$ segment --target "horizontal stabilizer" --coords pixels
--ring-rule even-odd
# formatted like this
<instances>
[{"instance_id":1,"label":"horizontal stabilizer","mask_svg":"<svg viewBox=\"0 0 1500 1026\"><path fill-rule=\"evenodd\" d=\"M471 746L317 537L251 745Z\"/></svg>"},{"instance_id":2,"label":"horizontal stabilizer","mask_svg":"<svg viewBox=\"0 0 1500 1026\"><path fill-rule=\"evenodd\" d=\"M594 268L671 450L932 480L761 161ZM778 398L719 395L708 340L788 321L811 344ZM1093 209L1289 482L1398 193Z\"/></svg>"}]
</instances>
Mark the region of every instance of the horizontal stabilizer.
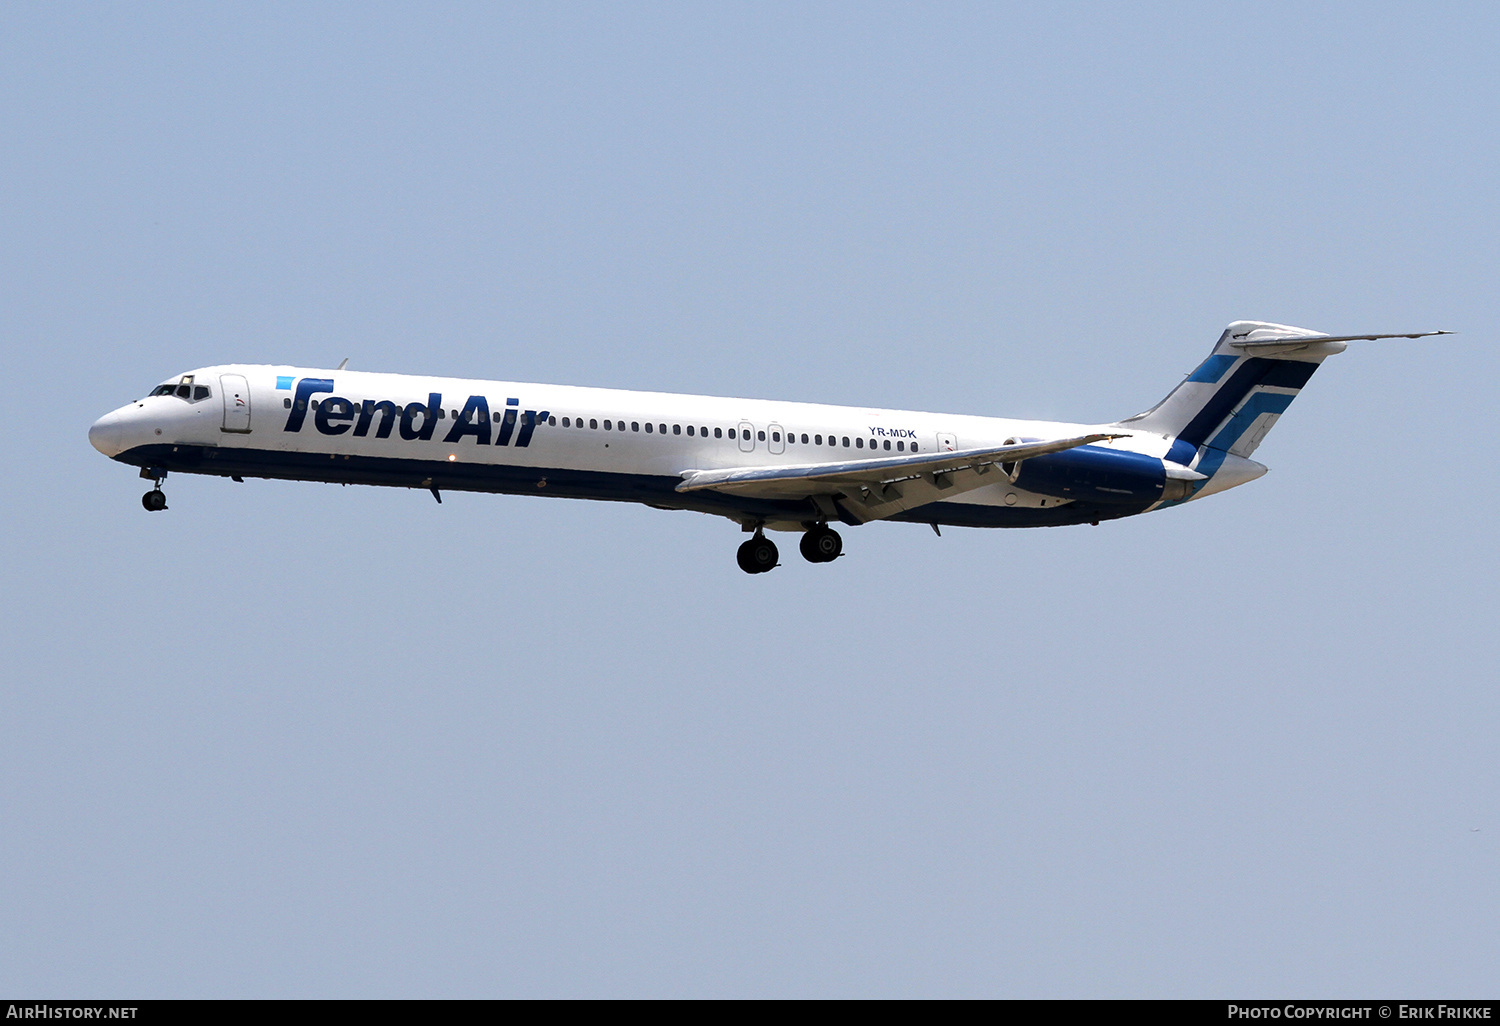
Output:
<instances>
[{"instance_id":1,"label":"horizontal stabilizer","mask_svg":"<svg viewBox=\"0 0 1500 1026\"><path fill-rule=\"evenodd\" d=\"M1158 404L1147 411L1119 422L1119 427L1157 435L1172 442L1165 459L1212 477L1228 455L1248 459L1325 359L1346 351L1349 342L1384 339L1417 339L1454 333L1444 330L1418 332L1332 335L1301 327L1270 322L1241 320L1228 324L1208 357Z\"/></svg>"},{"instance_id":2,"label":"horizontal stabilizer","mask_svg":"<svg viewBox=\"0 0 1500 1026\"><path fill-rule=\"evenodd\" d=\"M1454 334L1444 329L1424 332L1401 334L1376 334L1335 336L1312 334L1299 337L1276 337L1242 341L1230 341L1229 346L1250 355L1267 356L1294 352L1321 344L1368 340L1393 339L1397 338L1410 339Z\"/></svg>"}]
</instances>

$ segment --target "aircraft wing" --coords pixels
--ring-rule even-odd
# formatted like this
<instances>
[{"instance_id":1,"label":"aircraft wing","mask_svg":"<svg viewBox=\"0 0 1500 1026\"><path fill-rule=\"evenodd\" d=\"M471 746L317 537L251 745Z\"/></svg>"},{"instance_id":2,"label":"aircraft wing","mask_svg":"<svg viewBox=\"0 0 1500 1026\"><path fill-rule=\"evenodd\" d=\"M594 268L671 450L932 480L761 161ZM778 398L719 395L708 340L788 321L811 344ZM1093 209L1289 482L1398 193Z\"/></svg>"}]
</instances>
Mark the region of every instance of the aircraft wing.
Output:
<instances>
[{"instance_id":1,"label":"aircraft wing","mask_svg":"<svg viewBox=\"0 0 1500 1026\"><path fill-rule=\"evenodd\" d=\"M1070 438L1022 442L999 446L832 463L685 471L675 490L683 493L707 489L759 498L795 499L825 497L820 507L834 498L861 521L876 520L1003 480L1005 475L996 471L996 464L1014 462L1127 435L1095 433Z\"/></svg>"}]
</instances>

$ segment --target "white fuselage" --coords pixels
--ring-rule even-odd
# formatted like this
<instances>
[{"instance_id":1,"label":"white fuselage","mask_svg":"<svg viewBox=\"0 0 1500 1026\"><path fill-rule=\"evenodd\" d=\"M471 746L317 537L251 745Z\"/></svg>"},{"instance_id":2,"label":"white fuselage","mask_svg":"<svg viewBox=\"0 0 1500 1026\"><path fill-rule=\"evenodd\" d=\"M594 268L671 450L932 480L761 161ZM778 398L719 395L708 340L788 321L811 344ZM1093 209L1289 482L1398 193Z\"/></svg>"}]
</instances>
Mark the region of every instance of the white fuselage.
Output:
<instances>
[{"instance_id":1,"label":"white fuselage","mask_svg":"<svg viewBox=\"0 0 1500 1026\"><path fill-rule=\"evenodd\" d=\"M88 433L95 448L157 482L141 501L148 512L167 509L161 481L171 472L423 488L441 503L444 489L635 502L728 517L754 535L736 554L741 569L760 574L780 564L764 529L803 532L799 547L810 563L830 562L843 552L834 522L855 526L881 520L978 527L1032 527L1103 522L1191 501L1257 479L1267 468L1249 458L1326 358L1343 352L1350 341L1435 335L1445 332L1337 336L1265 321L1234 321L1224 329L1208 356L1155 406L1119 421L1092 425L777 401L496 381L238 364L202 368L159 385L148 396L99 418Z\"/></svg>"},{"instance_id":2,"label":"white fuselage","mask_svg":"<svg viewBox=\"0 0 1500 1026\"><path fill-rule=\"evenodd\" d=\"M95 445L108 455L139 465L229 476L260 476L515 492L522 491L642 501L685 508L704 508L704 501L675 498L671 487L688 471L815 464L999 445L1013 438L1040 438L1084 432L1088 425L736 398L276 366L222 365L192 371L190 389L210 391L206 398L155 393L105 416L90 433ZM1016 511L1054 509L1070 501L998 483L956 495L951 504ZM707 511L794 530L809 516L716 496ZM1099 443L1153 456L1164 454L1168 441L1148 434ZM971 523L973 516L934 516L930 510L920 521ZM192 467L170 458L193 449Z\"/></svg>"}]
</instances>

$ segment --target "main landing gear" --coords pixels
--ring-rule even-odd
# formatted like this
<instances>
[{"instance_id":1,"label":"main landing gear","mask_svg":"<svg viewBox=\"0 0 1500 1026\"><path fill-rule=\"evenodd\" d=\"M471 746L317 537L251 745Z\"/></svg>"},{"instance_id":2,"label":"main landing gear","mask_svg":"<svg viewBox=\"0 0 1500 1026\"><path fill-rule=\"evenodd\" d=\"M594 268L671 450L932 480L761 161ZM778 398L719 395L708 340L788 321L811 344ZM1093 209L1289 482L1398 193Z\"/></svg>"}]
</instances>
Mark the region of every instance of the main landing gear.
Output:
<instances>
[{"instance_id":1,"label":"main landing gear","mask_svg":"<svg viewBox=\"0 0 1500 1026\"><path fill-rule=\"evenodd\" d=\"M143 468L140 477L153 480L154 488L142 496L142 505L147 511L152 512L164 511L168 508L165 495L161 488L161 483L166 475L165 471L154 468Z\"/></svg>"},{"instance_id":2,"label":"main landing gear","mask_svg":"<svg viewBox=\"0 0 1500 1026\"><path fill-rule=\"evenodd\" d=\"M776 545L757 531L754 537L740 546L737 552L737 563L744 572L751 574L763 573L775 568L778 564L779 553Z\"/></svg>"},{"instance_id":3,"label":"main landing gear","mask_svg":"<svg viewBox=\"0 0 1500 1026\"><path fill-rule=\"evenodd\" d=\"M821 523L807 530L801 539L799 547L804 558L813 563L827 563L836 559L842 554L842 540L839 534ZM756 574L767 572L778 565L779 552L776 545L762 534L758 528L754 537L740 546L737 553L737 563L745 573Z\"/></svg>"},{"instance_id":4,"label":"main landing gear","mask_svg":"<svg viewBox=\"0 0 1500 1026\"><path fill-rule=\"evenodd\" d=\"M800 542L799 548L804 558L811 563L826 563L836 559L842 554L842 540L840 534L824 525L819 525L805 532Z\"/></svg>"}]
</instances>

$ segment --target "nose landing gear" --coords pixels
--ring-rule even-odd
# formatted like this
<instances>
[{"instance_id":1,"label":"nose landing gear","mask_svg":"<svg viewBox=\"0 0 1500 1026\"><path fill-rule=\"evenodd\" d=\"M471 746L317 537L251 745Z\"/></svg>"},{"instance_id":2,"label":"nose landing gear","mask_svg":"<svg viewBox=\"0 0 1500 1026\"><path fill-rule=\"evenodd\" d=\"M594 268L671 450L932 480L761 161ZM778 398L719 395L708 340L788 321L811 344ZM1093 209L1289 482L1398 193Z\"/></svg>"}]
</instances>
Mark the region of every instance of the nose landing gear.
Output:
<instances>
[{"instance_id":1,"label":"nose landing gear","mask_svg":"<svg viewBox=\"0 0 1500 1026\"><path fill-rule=\"evenodd\" d=\"M162 511L167 509L165 493L161 490L161 483L167 475L165 471L149 467L142 469L140 477L154 481L154 488L143 495L141 501L144 508L150 512Z\"/></svg>"},{"instance_id":2,"label":"nose landing gear","mask_svg":"<svg viewBox=\"0 0 1500 1026\"><path fill-rule=\"evenodd\" d=\"M741 545L737 552L737 563L744 572L751 574L763 573L775 568L778 564L779 553L776 545L757 531L755 536Z\"/></svg>"},{"instance_id":3,"label":"nose landing gear","mask_svg":"<svg viewBox=\"0 0 1500 1026\"><path fill-rule=\"evenodd\" d=\"M804 558L811 563L824 563L833 561L842 554L842 540L840 534L824 525L820 525L810 529L803 535L799 547Z\"/></svg>"}]
</instances>

